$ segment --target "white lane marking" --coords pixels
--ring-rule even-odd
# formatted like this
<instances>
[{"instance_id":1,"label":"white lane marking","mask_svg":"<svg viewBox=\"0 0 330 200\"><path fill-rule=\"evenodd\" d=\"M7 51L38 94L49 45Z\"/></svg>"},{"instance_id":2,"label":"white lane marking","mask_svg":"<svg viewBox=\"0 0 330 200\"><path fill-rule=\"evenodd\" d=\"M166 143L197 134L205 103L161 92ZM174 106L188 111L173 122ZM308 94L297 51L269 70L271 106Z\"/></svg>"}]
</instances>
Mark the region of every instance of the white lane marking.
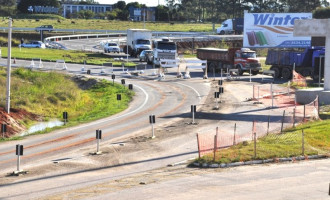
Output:
<instances>
[{"instance_id":1,"label":"white lane marking","mask_svg":"<svg viewBox=\"0 0 330 200\"><path fill-rule=\"evenodd\" d=\"M199 102L201 100L201 96L199 92L197 90L190 86L182 83L176 83L182 85L191 89L196 93L199 99Z\"/></svg>"}]
</instances>

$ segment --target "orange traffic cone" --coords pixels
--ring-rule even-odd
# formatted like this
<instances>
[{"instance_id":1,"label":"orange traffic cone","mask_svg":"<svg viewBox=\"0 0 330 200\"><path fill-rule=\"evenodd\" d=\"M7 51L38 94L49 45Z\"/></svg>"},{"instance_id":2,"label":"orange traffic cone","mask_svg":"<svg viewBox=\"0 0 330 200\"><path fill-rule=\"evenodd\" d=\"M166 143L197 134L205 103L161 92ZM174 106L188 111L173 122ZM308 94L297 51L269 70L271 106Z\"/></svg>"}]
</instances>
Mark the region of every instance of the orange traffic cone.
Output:
<instances>
[{"instance_id":1,"label":"orange traffic cone","mask_svg":"<svg viewBox=\"0 0 330 200\"><path fill-rule=\"evenodd\" d=\"M13 64L16 64L16 58L14 58Z\"/></svg>"}]
</instances>

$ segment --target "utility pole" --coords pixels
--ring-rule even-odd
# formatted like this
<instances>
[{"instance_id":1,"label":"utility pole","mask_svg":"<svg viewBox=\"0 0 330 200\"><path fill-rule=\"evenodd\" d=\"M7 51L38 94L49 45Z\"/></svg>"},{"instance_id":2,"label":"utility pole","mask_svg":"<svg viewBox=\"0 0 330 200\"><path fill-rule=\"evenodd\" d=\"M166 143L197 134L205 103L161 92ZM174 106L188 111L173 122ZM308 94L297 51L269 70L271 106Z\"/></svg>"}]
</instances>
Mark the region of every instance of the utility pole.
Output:
<instances>
[{"instance_id":1,"label":"utility pole","mask_svg":"<svg viewBox=\"0 0 330 200\"><path fill-rule=\"evenodd\" d=\"M10 112L10 94L11 70L11 51L12 33L12 20L13 19L9 18L8 39L8 49L7 66L7 75L6 90L7 88L6 97L6 106L5 108L7 113L9 114Z\"/></svg>"}]
</instances>

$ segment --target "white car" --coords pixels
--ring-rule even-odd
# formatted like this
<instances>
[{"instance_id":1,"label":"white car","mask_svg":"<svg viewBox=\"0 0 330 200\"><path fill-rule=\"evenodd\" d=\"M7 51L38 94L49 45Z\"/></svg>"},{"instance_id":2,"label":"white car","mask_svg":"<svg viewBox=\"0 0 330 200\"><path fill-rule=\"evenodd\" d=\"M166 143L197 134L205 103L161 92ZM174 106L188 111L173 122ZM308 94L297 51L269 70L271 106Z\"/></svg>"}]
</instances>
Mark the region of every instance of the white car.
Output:
<instances>
[{"instance_id":1,"label":"white car","mask_svg":"<svg viewBox=\"0 0 330 200\"><path fill-rule=\"evenodd\" d=\"M32 48L41 48L45 49L46 47L46 46L43 42L39 41L31 41L31 42L20 44L19 47Z\"/></svg>"},{"instance_id":2,"label":"white car","mask_svg":"<svg viewBox=\"0 0 330 200\"><path fill-rule=\"evenodd\" d=\"M118 45L119 44L113 43L108 42L108 44L107 42L104 46L104 52L107 53L113 52L116 53L120 53L120 49Z\"/></svg>"}]
</instances>

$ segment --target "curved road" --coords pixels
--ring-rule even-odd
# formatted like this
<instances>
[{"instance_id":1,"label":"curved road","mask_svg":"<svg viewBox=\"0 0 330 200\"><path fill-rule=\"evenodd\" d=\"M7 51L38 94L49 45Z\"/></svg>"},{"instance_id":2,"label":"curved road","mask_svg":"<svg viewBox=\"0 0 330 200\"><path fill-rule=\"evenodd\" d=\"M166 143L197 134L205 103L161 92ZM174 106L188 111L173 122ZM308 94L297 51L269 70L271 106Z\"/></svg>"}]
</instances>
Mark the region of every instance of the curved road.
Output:
<instances>
[{"instance_id":1,"label":"curved road","mask_svg":"<svg viewBox=\"0 0 330 200\"><path fill-rule=\"evenodd\" d=\"M42 135L30 136L21 141L13 141L2 143L0 147L0 164L3 171L14 171L16 167L15 145L18 143L24 145L24 155L21 162L23 166L29 163L34 163L49 162L49 157L58 154L62 154L70 150L88 145L95 144L95 129L101 129L104 142L125 135L131 134L138 130L141 130L149 127L149 115L155 115L157 124L165 123L169 121L165 116L176 116L185 115L190 116L190 105L194 104L197 105L201 103L202 97L207 95L209 91L209 84L205 83L202 78L189 80L177 79L172 75L168 75L165 80L160 81L154 80L152 76L146 76L148 79L139 78L126 80L126 84L132 83L136 94L133 101L128 108L123 112L110 117L73 127L55 131L51 133ZM71 74L80 74L80 65L72 64L67 66ZM94 72L96 77L101 70L101 67L91 66L86 66L86 70L90 69ZM22 61L17 61L19 65L28 65L28 62ZM42 63L45 67L49 66L51 68L54 63ZM116 71L117 77L121 76L125 78L126 75ZM102 78L111 80L110 76L103 76ZM146 130L151 132L150 128ZM152 73L147 71L146 73Z\"/></svg>"}]
</instances>

